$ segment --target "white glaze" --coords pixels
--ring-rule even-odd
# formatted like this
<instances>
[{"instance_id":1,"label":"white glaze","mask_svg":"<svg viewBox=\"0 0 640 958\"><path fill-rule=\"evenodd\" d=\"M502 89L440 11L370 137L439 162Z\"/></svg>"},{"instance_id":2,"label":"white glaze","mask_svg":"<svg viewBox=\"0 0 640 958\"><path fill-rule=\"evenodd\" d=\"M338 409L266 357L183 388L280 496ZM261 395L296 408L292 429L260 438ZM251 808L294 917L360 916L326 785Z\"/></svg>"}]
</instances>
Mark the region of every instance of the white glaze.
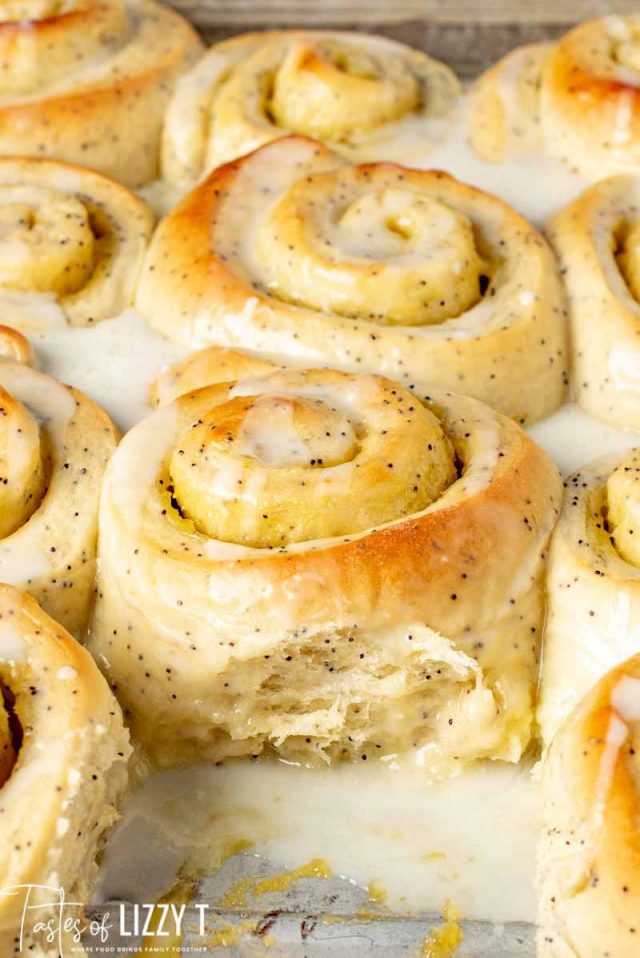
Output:
<instances>
[{"instance_id":1,"label":"white glaze","mask_svg":"<svg viewBox=\"0 0 640 958\"><path fill-rule=\"evenodd\" d=\"M121 430L125 431L149 413L148 390L151 382L164 366L183 358L187 351L155 334L135 310L129 308L116 319L104 321L93 328L51 325L41 333L29 335L38 356L40 368L63 381L83 390L109 413Z\"/></svg>"},{"instance_id":2,"label":"white glaze","mask_svg":"<svg viewBox=\"0 0 640 958\"><path fill-rule=\"evenodd\" d=\"M554 460L564 475L571 474L585 464L601 456L625 451L640 444L640 435L634 432L621 430L597 420L585 412L574 403L567 403L553 415L535 425L528 430L533 439L545 449Z\"/></svg>"},{"instance_id":3,"label":"white glaze","mask_svg":"<svg viewBox=\"0 0 640 958\"><path fill-rule=\"evenodd\" d=\"M0 630L0 661L17 664L25 662L27 650L24 637L18 629L12 628L11 623L4 621Z\"/></svg>"},{"instance_id":4,"label":"white glaze","mask_svg":"<svg viewBox=\"0 0 640 958\"><path fill-rule=\"evenodd\" d=\"M434 911L452 897L466 917L534 920L532 880L538 790L529 770L496 765L478 769L448 783L425 787L423 775L362 766L320 770L244 762L229 767L158 773L131 799L126 817L112 839L105 859L99 895L106 898L130 891L130 874L142 871L146 885L138 893L154 896L170 888L184 860L197 864L222 854L226 843L243 840L253 843L251 852L269 857L286 869L295 868L315 857L326 859L335 874L343 875L364 886L379 881L388 893L388 906L414 912Z\"/></svg>"},{"instance_id":5,"label":"white glaze","mask_svg":"<svg viewBox=\"0 0 640 958\"><path fill-rule=\"evenodd\" d=\"M57 675L58 679L64 680L68 680L76 678L77 674L77 670L70 666L64 666L58 669Z\"/></svg>"},{"instance_id":6,"label":"white glaze","mask_svg":"<svg viewBox=\"0 0 640 958\"><path fill-rule=\"evenodd\" d=\"M626 722L631 722L640 721L640 680L629 676L623 676L617 683L612 692L611 699L612 705L622 720Z\"/></svg>"},{"instance_id":7,"label":"white glaze","mask_svg":"<svg viewBox=\"0 0 640 958\"><path fill-rule=\"evenodd\" d=\"M421 168L443 169L470 184L499 196L525 216L538 227L542 227L549 217L565 205L588 185L556 159L542 156L520 157L498 164L485 163L470 148L467 141L466 111L469 105L463 105L456 125L450 137L435 150L425 155L415 134L406 133L406 164Z\"/></svg>"},{"instance_id":8,"label":"white glaze","mask_svg":"<svg viewBox=\"0 0 640 958\"><path fill-rule=\"evenodd\" d=\"M599 824L602 818L609 791L612 783L620 751L628 736L629 732L628 726L618 715L613 714L609 722L604 749L600 763L598 777L595 790L595 798L593 807L595 823Z\"/></svg>"}]
</instances>

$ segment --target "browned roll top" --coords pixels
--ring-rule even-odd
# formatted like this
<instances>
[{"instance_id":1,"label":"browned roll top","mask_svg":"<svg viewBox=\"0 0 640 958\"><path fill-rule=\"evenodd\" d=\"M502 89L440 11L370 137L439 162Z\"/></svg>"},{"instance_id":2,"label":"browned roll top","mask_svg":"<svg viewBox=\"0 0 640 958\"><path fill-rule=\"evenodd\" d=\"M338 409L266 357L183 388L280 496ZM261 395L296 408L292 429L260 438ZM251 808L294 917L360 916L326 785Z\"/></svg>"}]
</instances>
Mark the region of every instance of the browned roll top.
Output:
<instances>
[{"instance_id":1,"label":"browned roll top","mask_svg":"<svg viewBox=\"0 0 640 958\"><path fill-rule=\"evenodd\" d=\"M80 163L110 174L128 185L139 185L157 176L160 138L163 116L174 82L202 50L199 40L187 22L169 9L147 0L132 5L118 0L17 0L0 6L0 153L48 156Z\"/></svg>"}]
</instances>

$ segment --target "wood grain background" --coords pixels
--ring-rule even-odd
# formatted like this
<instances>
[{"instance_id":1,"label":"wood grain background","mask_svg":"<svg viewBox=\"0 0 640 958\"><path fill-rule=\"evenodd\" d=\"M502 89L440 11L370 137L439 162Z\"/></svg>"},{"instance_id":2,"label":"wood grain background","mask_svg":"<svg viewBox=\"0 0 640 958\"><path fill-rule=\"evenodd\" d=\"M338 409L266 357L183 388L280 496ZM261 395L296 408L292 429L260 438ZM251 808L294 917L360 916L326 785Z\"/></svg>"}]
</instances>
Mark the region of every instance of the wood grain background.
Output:
<instances>
[{"instance_id":1,"label":"wood grain background","mask_svg":"<svg viewBox=\"0 0 640 958\"><path fill-rule=\"evenodd\" d=\"M172 4L196 24L208 41L212 42L243 30L293 26L330 27L380 32L419 47L448 62L464 75L471 75L519 43L557 36L580 20L609 13L640 12L640 2L632 0L171 0Z\"/></svg>"}]
</instances>

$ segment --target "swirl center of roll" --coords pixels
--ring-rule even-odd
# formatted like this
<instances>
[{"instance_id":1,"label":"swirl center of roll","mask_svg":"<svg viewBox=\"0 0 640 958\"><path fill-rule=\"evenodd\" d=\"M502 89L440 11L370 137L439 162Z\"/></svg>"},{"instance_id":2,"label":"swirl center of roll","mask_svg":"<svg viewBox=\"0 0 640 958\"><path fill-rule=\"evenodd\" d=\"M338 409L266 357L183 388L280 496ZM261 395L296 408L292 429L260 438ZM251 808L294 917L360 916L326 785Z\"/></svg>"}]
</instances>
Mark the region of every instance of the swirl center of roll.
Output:
<instances>
[{"instance_id":1,"label":"swirl center of roll","mask_svg":"<svg viewBox=\"0 0 640 958\"><path fill-rule=\"evenodd\" d=\"M8 686L0 677L0 787L4 785L10 777L17 759L23 733L19 720L15 711L15 697Z\"/></svg>"},{"instance_id":2,"label":"swirl center of roll","mask_svg":"<svg viewBox=\"0 0 640 958\"><path fill-rule=\"evenodd\" d=\"M54 190L25 187L9 186L0 189L0 286L25 291L53 292L59 295L66 295L77 291L86 283L94 268L96 259L96 241L86 208L80 201Z\"/></svg>"},{"instance_id":3,"label":"swirl center of roll","mask_svg":"<svg viewBox=\"0 0 640 958\"><path fill-rule=\"evenodd\" d=\"M635 72L640 72L640 27L633 23L628 18L614 17L608 23L608 34L611 45L610 54L612 60L624 67Z\"/></svg>"},{"instance_id":4,"label":"swirl center of roll","mask_svg":"<svg viewBox=\"0 0 640 958\"><path fill-rule=\"evenodd\" d=\"M332 41L316 42L302 39L291 44L275 74L269 111L278 125L286 129L320 139L343 140L355 133L369 130L388 122L398 119L419 107L421 95L418 82L406 65L398 58L382 52L371 53L354 45Z\"/></svg>"},{"instance_id":5,"label":"swirl center of roll","mask_svg":"<svg viewBox=\"0 0 640 958\"><path fill-rule=\"evenodd\" d=\"M356 167L310 177L294 184L271 209L260 226L256 239L256 255L260 279L270 294L295 304L381 324L416 325L439 323L471 308L481 297L481 282L486 266L476 247L472 224L463 213L405 183L402 171L394 167L381 167L374 171L366 167Z\"/></svg>"},{"instance_id":6,"label":"swirl center of roll","mask_svg":"<svg viewBox=\"0 0 640 958\"><path fill-rule=\"evenodd\" d=\"M626 223L621 226L613 234L614 253L618 267L630 291L636 300L640 301L640 221L631 224Z\"/></svg>"},{"instance_id":7,"label":"swirl center of roll","mask_svg":"<svg viewBox=\"0 0 640 958\"><path fill-rule=\"evenodd\" d=\"M635 566L640 567L640 450L635 450L626 456L611 474L607 482L607 522L613 545L624 560Z\"/></svg>"},{"instance_id":8,"label":"swirl center of roll","mask_svg":"<svg viewBox=\"0 0 640 958\"><path fill-rule=\"evenodd\" d=\"M292 466L302 464L312 467L337 465L353 458L357 450L358 440L353 424L339 411L322 400L277 394L253 397L235 397L208 413L192 432L191 441L205 441L219 450L231 450L233 454L247 457L266 466Z\"/></svg>"},{"instance_id":9,"label":"swirl center of roll","mask_svg":"<svg viewBox=\"0 0 640 958\"><path fill-rule=\"evenodd\" d=\"M36 420L25 406L0 387L0 537L4 538L23 525L37 508L46 485L46 471L39 426Z\"/></svg>"},{"instance_id":10,"label":"swirl center of roll","mask_svg":"<svg viewBox=\"0 0 640 958\"><path fill-rule=\"evenodd\" d=\"M239 393L225 398L203 410L178 441L168 463L170 491L183 519L191 520L197 530L211 538L269 548L321 538L348 535L426 508L456 477L452 451L437 419L408 392L378 377L353 377L322 373L330 384L316 387L290 371L256 380L257 385L237 386ZM216 387L201 392L215 396Z\"/></svg>"}]
</instances>

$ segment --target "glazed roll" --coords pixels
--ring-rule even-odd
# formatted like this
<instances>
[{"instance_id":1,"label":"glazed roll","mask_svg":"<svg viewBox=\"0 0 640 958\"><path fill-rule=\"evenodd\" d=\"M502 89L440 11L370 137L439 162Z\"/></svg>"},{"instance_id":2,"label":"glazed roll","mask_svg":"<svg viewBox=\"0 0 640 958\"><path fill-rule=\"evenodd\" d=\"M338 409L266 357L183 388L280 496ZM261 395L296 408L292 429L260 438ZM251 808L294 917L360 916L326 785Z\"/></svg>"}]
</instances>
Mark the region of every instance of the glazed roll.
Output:
<instances>
[{"instance_id":1,"label":"glazed roll","mask_svg":"<svg viewBox=\"0 0 640 958\"><path fill-rule=\"evenodd\" d=\"M625 16L609 16L580 24L563 37L553 48L544 64L541 91L541 110L545 141L549 152L564 159L570 166L589 179L599 179L609 174L637 170L640 158L640 14L629 14Z\"/></svg>"},{"instance_id":2,"label":"glazed roll","mask_svg":"<svg viewBox=\"0 0 640 958\"><path fill-rule=\"evenodd\" d=\"M210 170L288 133L299 133L328 143L341 152L365 158L391 151L401 123L414 120L420 124L422 150L440 136L459 96L459 84L451 69L423 53L390 39L363 34L319 31L276 31L244 34L213 46L178 84L167 113L163 136L162 162L164 178L179 184L194 183Z\"/></svg>"},{"instance_id":3,"label":"glazed roll","mask_svg":"<svg viewBox=\"0 0 640 958\"><path fill-rule=\"evenodd\" d=\"M553 411L563 399L566 380L566 336L563 294L551 251L533 227L500 200L466 185L441 172L413 170L390 164L352 166L322 145L301 137L284 138L214 172L159 225L149 249L137 293L137 305L157 330L172 339L196 348L210 344L248 348L269 358L386 374L424 393L433 385L462 391L525 423Z\"/></svg>"},{"instance_id":4,"label":"glazed roll","mask_svg":"<svg viewBox=\"0 0 640 958\"><path fill-rule=\"evenodd\" d=\"M580 700L605 673L640 650L640 449L605 457L586 466L567 479L564 506L551 543L548 576L548 614L545 634L539 717L545 743L549 743L562 722Z\"/></svg>"},{"instance_id":5,"label":"glazed roll","mask_svg":"<svg viewBox=\"0 0 640 958\"><path fill-rule=\"evenodd\" d=\"M640 159L640 62L639 55L640 15L629 14L622 16L607 16L580 24L554 44L536 44L513 51L483 74L474 87L469 118L471 144L486 161L497 162L523 153L543 151L562 160L574 171L590 180L597 180L614 173L632 172L637 169Z\"/></svg>"},{"instance_id":6,"label":"glazed roll","mask_svg":"<svg viewBox=\"0 0 640 958\"><path fill-rule=\"evenodd\" d=\"M105 413L83 394L21 363L3 359L0 363L0 582L11 583L32 593L47 612L78 637L83 633L93 599L99 490L106 463L116 446L117 436L115 428Z\"/></svg>"},{"instance_id":7,"label":"glazed roll","mask_svg":"<svg viewBox=\"0 0 640 958\"><path fill-rule=\"evenodd\" d=\"M127 783L126 763L131 749L119 707L91 657L70 635L42 611L33 598L9 586L0 585L0 619L3 625L0 646L0 684L2 695L0 713L0 888L0 949L3 955L83 954L75 937L75 927L62 927L58 938L60 890L65 890L64 920L83 922L78 903L89 904L96 870L95 861L107 829L116 819L116 805ZM47 939L47 921L54 930L54 942ZM36 923L45 928L39 935Z\"/></svg>"},{"instance_id":8,"label":"glazed roll","mask_svg":"<svg viewBox=\"0 0 640 958\"><path fill-rule=\"evenodd\" d=\"M539 900L538 958L601 958L606 955L633 958L640 953L638 943L640 907L640 833L637 825L640 814L640 655L636 655L603 677L569 717L556 736L546 757L543 779L543 829L538 852L537 885Z\"/></svg>"},{"instance_id":9,"label":"glazed roll","mask_svg":"<svg viewBox=\"0 0 640 958\"><path fill-rule=\"evenodd\" d=\"M0 154L46 156L82 164L101 171L129 185L138 186L158 176L161 131L164 112L177 77L196 59L202 48L195 32L181 16L150 0L127 3L122 0L15 0L0 5Z\"/></svg>"},{"instance_id":10,"label":"glazed roll","mask_svg":"<svg viewBox=\"0 0 640 958\"><path fill-rule=\"evenodd\" d=\"M617 175L592 186L552 219L547 228L548 235L560 261L568 294L572 342L573 386L578 403L589 412L608 423L625 428L640 429L640 342L638 336L640 311L640 176Z\"/></svg>"},{"instance_id":11,"label":"glazed roll","mask_svg":"<svg viewBox=\"0 0 640 958\"><path fill-rule=\"evenodd\" d=\"M469 128L471 145L482 158L488 162L498 163L510 158L535 154L543 148L540 111L540 79L543 61L551 48L550 44L538 43L517 48L488 69L474 85L471 91L469 110Z\"/></svg>"},{"instance_id":12,"label":"glazed roll","mask_svg":"<svg viewBox=\"0 0 640 958\"><path fill-rule=\"evenodd\" d=\"M313 763L408 756L438 775L485 756L516 762L529 741L541 619L543 552L560 503L560 481L554 466L516 424L473 400L435 391L424 404L390 379L326 370L281 370L197 390L159 409L125 436L108 468L101 501L99 592L89 645L125 709L133 730L156 762L166 765L270 752L291 760Z\"/></svg>"},{"instance_id":13,"label":"glazed roll","mask_svg":"<svg viewBox=\"0 0 640 958\"><path fill-rule=\"evenodd\" d=\"M76 325L89 325L117 315L132 303L144 256L153 228L153 216L147 205L120 184L93 171L49 160L0 158L0 306L4 320L27 329L42 327L43 322L60 319Z\"/></svg>"}]
</instances>

